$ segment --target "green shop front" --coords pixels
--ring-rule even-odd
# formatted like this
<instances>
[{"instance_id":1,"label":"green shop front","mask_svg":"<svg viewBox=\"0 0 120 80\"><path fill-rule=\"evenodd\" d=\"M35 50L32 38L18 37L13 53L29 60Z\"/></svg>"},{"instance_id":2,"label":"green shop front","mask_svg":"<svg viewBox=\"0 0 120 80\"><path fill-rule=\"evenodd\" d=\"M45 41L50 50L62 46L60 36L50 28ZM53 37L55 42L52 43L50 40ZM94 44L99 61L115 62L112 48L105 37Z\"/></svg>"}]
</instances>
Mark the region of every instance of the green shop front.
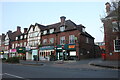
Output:
<instances>
[{"instance_id":1,"label":"green shop front","mask_svg":"<svg viewBox=\"0 0 120 80\"><path fill-rule=\"evenodd\" d=\"M75 60L76 58L76 45L74 44L66 44L64 45L57 45L55 49L56 49L56 60Z\"/></svg>"},{"instance_id":2,"label":"green shop front","mask_svg":"<svg viewBox=\"0 0 120 80\"><path fill-rule=\"evenodd\" d=\"M26 48L24 47L18 47L16 48L18 55L19 58L20 56L20 59L26 60Z\"/></svg>"}]
</instances>

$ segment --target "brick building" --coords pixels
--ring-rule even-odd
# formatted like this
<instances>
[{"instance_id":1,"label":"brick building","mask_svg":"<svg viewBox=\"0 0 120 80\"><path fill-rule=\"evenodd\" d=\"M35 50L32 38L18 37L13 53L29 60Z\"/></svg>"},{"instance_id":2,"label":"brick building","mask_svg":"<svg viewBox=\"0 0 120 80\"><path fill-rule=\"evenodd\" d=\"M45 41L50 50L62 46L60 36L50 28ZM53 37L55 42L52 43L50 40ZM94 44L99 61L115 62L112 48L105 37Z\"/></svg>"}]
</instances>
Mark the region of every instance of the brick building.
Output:
<instances>
[{"instance_id":1,"label":"brick building","mask_svg":"<svg viewBox=\"0 0 120 80\"><path fill-rule=\"evenodd\" d=\"M24 28L24 32L16 36L14 40L13 40L11 44L12 44L12 46L10 50L11 56L11 57L16 56L26 57L25 56L27 43L27 28Z\"/></svg>"},{"instance_id":2,"label":"brick building","mask_svg":"<svg viewBox=\"0 0 120 80\"><path fill-rule=\"evenodd\" d=\"M94 57L95 53L94 55L94 38L89 34L85 31L85 27L81 25L77 25L73 22L70 20L64 20L67 18L63 16L61 17L60 18L61 22L49 25L48 25L43 29L42 30L41 41L42 41L41 43L42 47L41 45L39 52L40 50L39 56L40 60L50 60L52 56L52 60L54 58L56 60L63 60L61 59L68 60L72 60L76 59L79 60L85 58L90 58Z\"/></svg>"},{"instance_id":3,"label":"brick building","mask_svg":"<svg viewBox=\"0 0 120 80\"><path fill-rule=\"evenodd\" d=\"M10 51L10 50L12 47L12 42L15 40L16 36L20 35L21 33L21 27L17 26L17 30L13 32L9 30L6 34L7 35L3 36L3 43L2 47L4 48L3 51L4 51L3 58L9 58L11 56Z\"/></svg>"},{"instance_id":4,"label":"brick building","mask_svg":"<svg viewBox=\"0 0 120 80\"><path fill-rule=\"evenodd\" d=\"M119 20L120 15L119 17L120 10L117 9L120 9L120 4L118 4L117 2L113 3L117 5L113 5L117 7L115 9L111 9L113 8L110 3L107 2L105 5L106 5L106 9L107 15L106 17L101 19L103 23L104 27L104 35L105 41L106 55L106 59L109 60L120 60L120 18ZM119 2L120 3L120 0Z\"/></svg>"}]
</instances>

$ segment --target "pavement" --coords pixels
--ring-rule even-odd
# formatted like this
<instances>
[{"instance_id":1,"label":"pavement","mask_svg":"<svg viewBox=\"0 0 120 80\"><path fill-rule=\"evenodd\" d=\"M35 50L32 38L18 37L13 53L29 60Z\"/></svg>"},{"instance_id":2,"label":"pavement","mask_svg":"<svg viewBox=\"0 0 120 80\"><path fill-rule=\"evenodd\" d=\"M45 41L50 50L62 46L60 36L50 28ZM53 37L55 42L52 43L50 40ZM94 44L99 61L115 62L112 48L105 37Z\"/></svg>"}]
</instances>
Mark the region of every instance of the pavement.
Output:
<instances>
[{"instance_id":1,"label":"pavement","mask_svg":"<svg viewBox=\"0 0 120 80\"><path fill-rule=\"evenodd\" d=\"M109 68L116 69L120 69L120 62L118 61L105 61L100 58L94 58L96 59L91 58L93 59L89 59L77 61L74 60L73 62L72 60L66 61L58 60L60 61L30 61L20 60L20 64L27 65L32 65L41 66L46 65L50 66L59 67L74 68L77 68L86 67L86 63L88 65L100 67Z\"/></svg>"}]
</instances>

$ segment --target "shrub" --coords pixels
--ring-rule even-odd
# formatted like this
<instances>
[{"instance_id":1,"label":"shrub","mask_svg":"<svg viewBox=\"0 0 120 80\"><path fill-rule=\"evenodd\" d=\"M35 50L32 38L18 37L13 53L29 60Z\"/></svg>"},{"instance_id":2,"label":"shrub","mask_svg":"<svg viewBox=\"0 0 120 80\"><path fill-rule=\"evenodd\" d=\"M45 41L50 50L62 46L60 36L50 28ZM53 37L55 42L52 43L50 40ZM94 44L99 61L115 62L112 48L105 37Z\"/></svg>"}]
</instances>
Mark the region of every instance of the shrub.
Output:
<instances>
[{"instance_id":1,"label":"shrub","mask_svg":"<svg viewBox=\"0 0 120 80\"><path fill-rule=\"evenodd\" d=\"M2 60L6 60L6 58L2 58Z\"/></svg>"},{"instance_id":2,"label":"shrub","mask_svg":"<svg viewBox=\"0 0 120 80\"><path fill-rule=\"evenodd\" d=\"M6 62L11 63L19 63L19 57L10 57L12 58L8 58L6 61Z\"/></svg>"}]
</instances>

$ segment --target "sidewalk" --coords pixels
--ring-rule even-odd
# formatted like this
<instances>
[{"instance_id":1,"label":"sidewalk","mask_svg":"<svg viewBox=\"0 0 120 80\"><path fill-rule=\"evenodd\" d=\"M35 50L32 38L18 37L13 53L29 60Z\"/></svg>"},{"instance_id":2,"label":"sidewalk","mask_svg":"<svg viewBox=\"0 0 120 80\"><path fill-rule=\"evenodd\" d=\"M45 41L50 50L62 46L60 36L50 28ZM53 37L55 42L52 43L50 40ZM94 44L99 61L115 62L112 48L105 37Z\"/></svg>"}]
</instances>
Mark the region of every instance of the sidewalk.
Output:
<instances>
[{"instance_id":1,"label":"sidewalk","mask_svg":"<svg viewBox=\"0 0 120 80\"><path fill-rule=\"evenodd\" d=\"M116 69L120 69L120 61L105 61L101 59L100 59L96 61L95 60L90 62L89 65L97 66L102 67L111 68Z\"/></svg>"},{"instance_id":2,"label":"sidewalk","mask_svg":"<svg viewBox=\"0 0 120 80\"><path fill-rule=\"evenodd\" d=\"M84 68L82 67L87 68L89 68L86 66L92 67L90 68L95 68L93 67L92 66L104 67L107 68L120 69L120 62L118 61L104 61L100 58L94 58L96 59L91 59L76 61L28 61L20 60L20 64L27 65L33 65L40 66L45 65L57 67L73 68ZM90 64L91 66L89 66Z\"/></svg>"}]
</instances>

